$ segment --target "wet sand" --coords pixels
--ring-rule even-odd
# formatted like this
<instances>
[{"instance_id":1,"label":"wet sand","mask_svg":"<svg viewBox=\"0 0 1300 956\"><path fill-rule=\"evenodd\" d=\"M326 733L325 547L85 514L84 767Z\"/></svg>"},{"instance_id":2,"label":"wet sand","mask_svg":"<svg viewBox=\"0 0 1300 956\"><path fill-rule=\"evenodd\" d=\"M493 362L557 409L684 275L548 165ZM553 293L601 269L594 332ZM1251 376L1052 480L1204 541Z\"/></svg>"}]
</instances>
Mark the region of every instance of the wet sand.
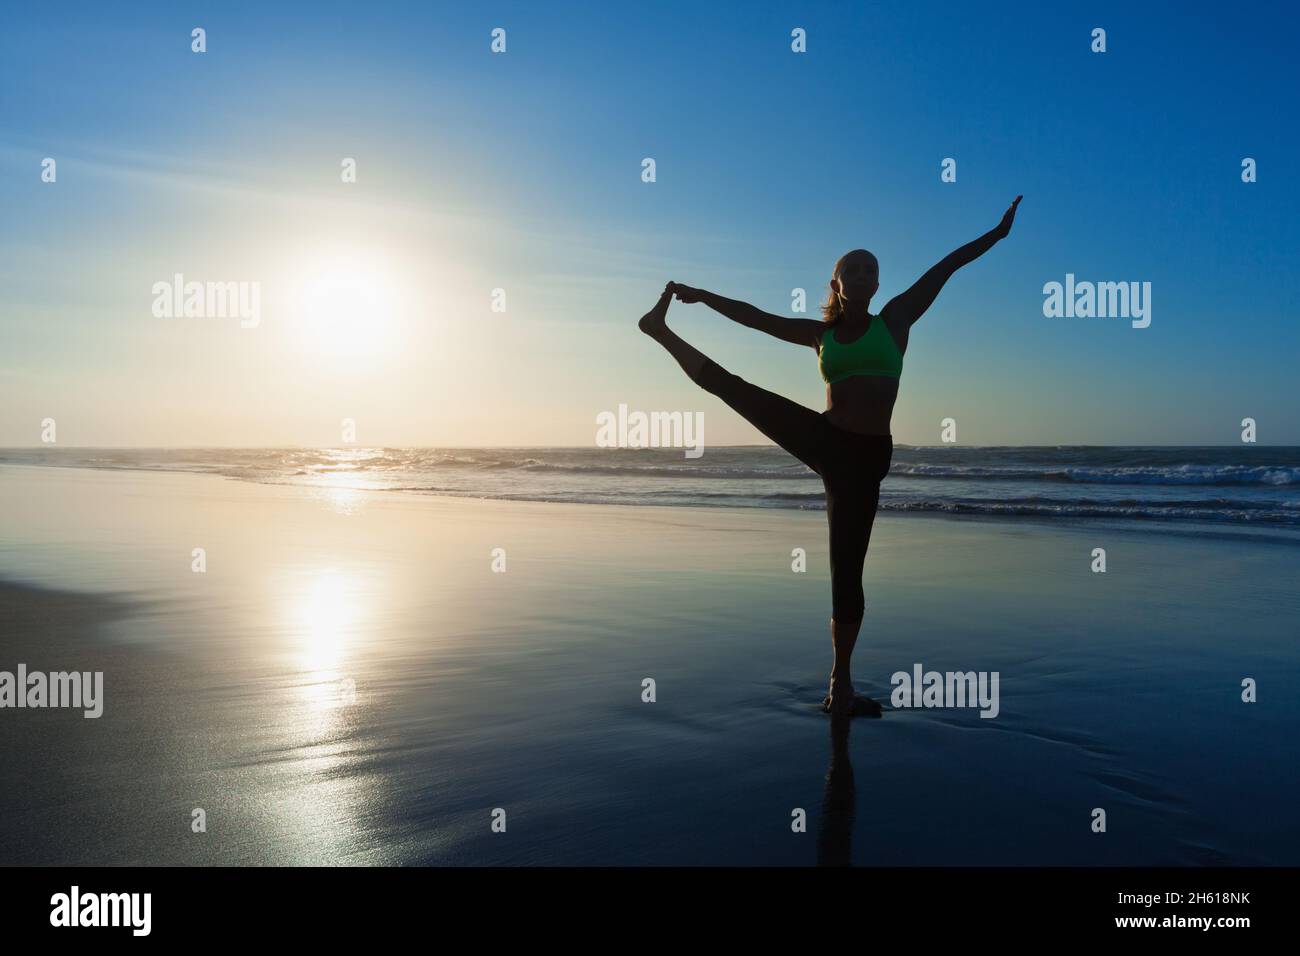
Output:
<instances>
[{"instance_id":1,"label":"wet sand","mask_svg":"<svg viewBox=\"0 0 1300 956\"><path fill-rule=\"evenodd\" d=\"M877 522L866 572L868 615L855 657L856 686L887 706L881 720L856 720L838 742L820 708L830 657L824 513L535 504L263 486L204 476L11 467L0 469L0 670L103 670L106 712L94 721L77 711L0 709L0 863L472 864L1300 864L1300 833L1293 816L1300 780L1293 744L1300 729L1300 670L1295 649L1300 550L1291 544L1118 529L883 515ZM1000 673L999 715L990 720L971 708L890 710L891 673L935 669ZM1108 573L1090 573L1093 547L1107 548ZM1259 703L1241 703L1242 678L1258 680ZM808 573L791 572L792 548L808 550ZM207 573L191 572L193 548L206 549ZM1091 832L1095 807L1107 810L1107 833ZM193 809L206 810L207 833L191 832ZM506 572L493 573L493 548L505 548ZM505 810L506 833L491 831L495 808ZM803 809L808 832L792 832L792 813ZM642 702L644 679L654 679L657 701Z\"/></svg>"}]
</instances>

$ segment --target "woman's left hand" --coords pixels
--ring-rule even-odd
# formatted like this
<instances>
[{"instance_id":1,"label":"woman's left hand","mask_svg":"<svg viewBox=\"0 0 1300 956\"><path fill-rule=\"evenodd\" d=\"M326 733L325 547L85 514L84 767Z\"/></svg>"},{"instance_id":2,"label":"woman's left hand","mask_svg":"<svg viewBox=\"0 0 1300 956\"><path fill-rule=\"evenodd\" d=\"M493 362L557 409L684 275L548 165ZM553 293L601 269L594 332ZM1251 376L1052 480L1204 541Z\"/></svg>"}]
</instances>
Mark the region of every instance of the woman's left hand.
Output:
<instances>
[{"instance_id":1,"label":"woman's left hand","mask_svg":"<svg viewBox=\"0 0 1300 956\"><path fill-rule=\"evenodd\" d=\"M1005 238L1009 233L1013 224L1018 204L1023 197L1018 195L1005 213L995 231L999 238Z\"/></svg>"}]
</instances>

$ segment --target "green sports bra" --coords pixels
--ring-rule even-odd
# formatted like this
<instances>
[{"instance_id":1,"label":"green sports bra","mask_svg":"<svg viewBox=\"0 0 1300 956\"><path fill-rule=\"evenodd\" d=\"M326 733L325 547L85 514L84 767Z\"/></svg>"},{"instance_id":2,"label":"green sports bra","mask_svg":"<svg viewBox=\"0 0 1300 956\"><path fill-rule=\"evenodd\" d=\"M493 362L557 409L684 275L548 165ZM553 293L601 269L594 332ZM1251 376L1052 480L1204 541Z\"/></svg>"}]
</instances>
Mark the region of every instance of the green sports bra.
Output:
<instances>
[{"instance_id":1,"label":"green sports bra","mask_svg":"<svg viewBox=\"0 0 1300 956\"><path fill-rule=\"evenodd\" d=\"M861 375L897 378L901 376L903 357L892 334L880 316L869 316L870 321L866 332L847 346L835 340L835 325L828 327L822 334L819 352L819 366L824 379L829 385L850 377Z\"/></svg>"}]
</instances>

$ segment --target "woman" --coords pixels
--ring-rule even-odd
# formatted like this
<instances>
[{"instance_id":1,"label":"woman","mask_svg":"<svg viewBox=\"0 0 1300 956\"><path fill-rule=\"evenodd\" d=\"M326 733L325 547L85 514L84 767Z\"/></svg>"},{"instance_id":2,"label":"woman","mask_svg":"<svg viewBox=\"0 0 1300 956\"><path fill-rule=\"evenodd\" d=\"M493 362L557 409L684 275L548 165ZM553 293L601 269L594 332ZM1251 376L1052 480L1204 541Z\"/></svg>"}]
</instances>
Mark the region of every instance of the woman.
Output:
<instances>
[{"instance_id":1,"label":"woman","mask_svg":"<svg viewBox=\"0 0 1300 956\"><path fill-rule=\"evenodd\" d=\"M640 328L666 348L692 380L737 411L767 437L815 471L824 480L830 536L833 666L824 709L835 715L880 712L878 703L854 695L850 674L850 660L865 610L862 574L882 481L889 470L893 448L890 424L910 328L926 312L950 276L1009 234L1021 196L1017 196L996 228L948 255L873 317L868 307L879 286L878 262L872 253L860 249L847 253L836 263L821 321L778 316L710 292L670 282L655 307L640 320ZM732 375L667 328L666 315L673 294L683 303L701 302L740 324L816 350L827 387L827 410L821 414Z\"/></svg>"}]
</instances>

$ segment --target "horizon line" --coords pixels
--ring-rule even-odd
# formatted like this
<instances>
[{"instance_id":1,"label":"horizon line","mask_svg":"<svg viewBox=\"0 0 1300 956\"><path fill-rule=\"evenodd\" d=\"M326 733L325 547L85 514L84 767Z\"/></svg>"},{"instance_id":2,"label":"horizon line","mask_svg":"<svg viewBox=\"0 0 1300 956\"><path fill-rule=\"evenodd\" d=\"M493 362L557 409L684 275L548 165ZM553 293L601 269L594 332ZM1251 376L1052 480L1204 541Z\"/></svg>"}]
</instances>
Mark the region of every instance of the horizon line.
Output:
<instances>
[{"instance_id":1,"label":"horizon line","mask_svg":"<svg viewBox=\"0 0 1300 956\"><path fill-rule=\"evenodd\" d=\"M147 451L207 451L346 450L409 450L413 449L486 450L502 449L541 450L671 451L681 450L678 446L601 448L596 445L523 445L506 444L488 445L358 445L104 445L14 446L0 445L0 452L49 450L53 451L116 450ZM1300 449L1300 444L1252 442L1228 443L1193 443L1103 444L1074 443L1042 444L975 444L959 443L921 444L895 442L903 447L920 448L1009 448L1013 449L1032 448L1054 449L1075 448L1102 448L1113 449L1136 448L1196 448L1259 447ZM774 444L721 444L705 446L717 449L742 448L780 448Z\"/></svg>"}]
</instances>

